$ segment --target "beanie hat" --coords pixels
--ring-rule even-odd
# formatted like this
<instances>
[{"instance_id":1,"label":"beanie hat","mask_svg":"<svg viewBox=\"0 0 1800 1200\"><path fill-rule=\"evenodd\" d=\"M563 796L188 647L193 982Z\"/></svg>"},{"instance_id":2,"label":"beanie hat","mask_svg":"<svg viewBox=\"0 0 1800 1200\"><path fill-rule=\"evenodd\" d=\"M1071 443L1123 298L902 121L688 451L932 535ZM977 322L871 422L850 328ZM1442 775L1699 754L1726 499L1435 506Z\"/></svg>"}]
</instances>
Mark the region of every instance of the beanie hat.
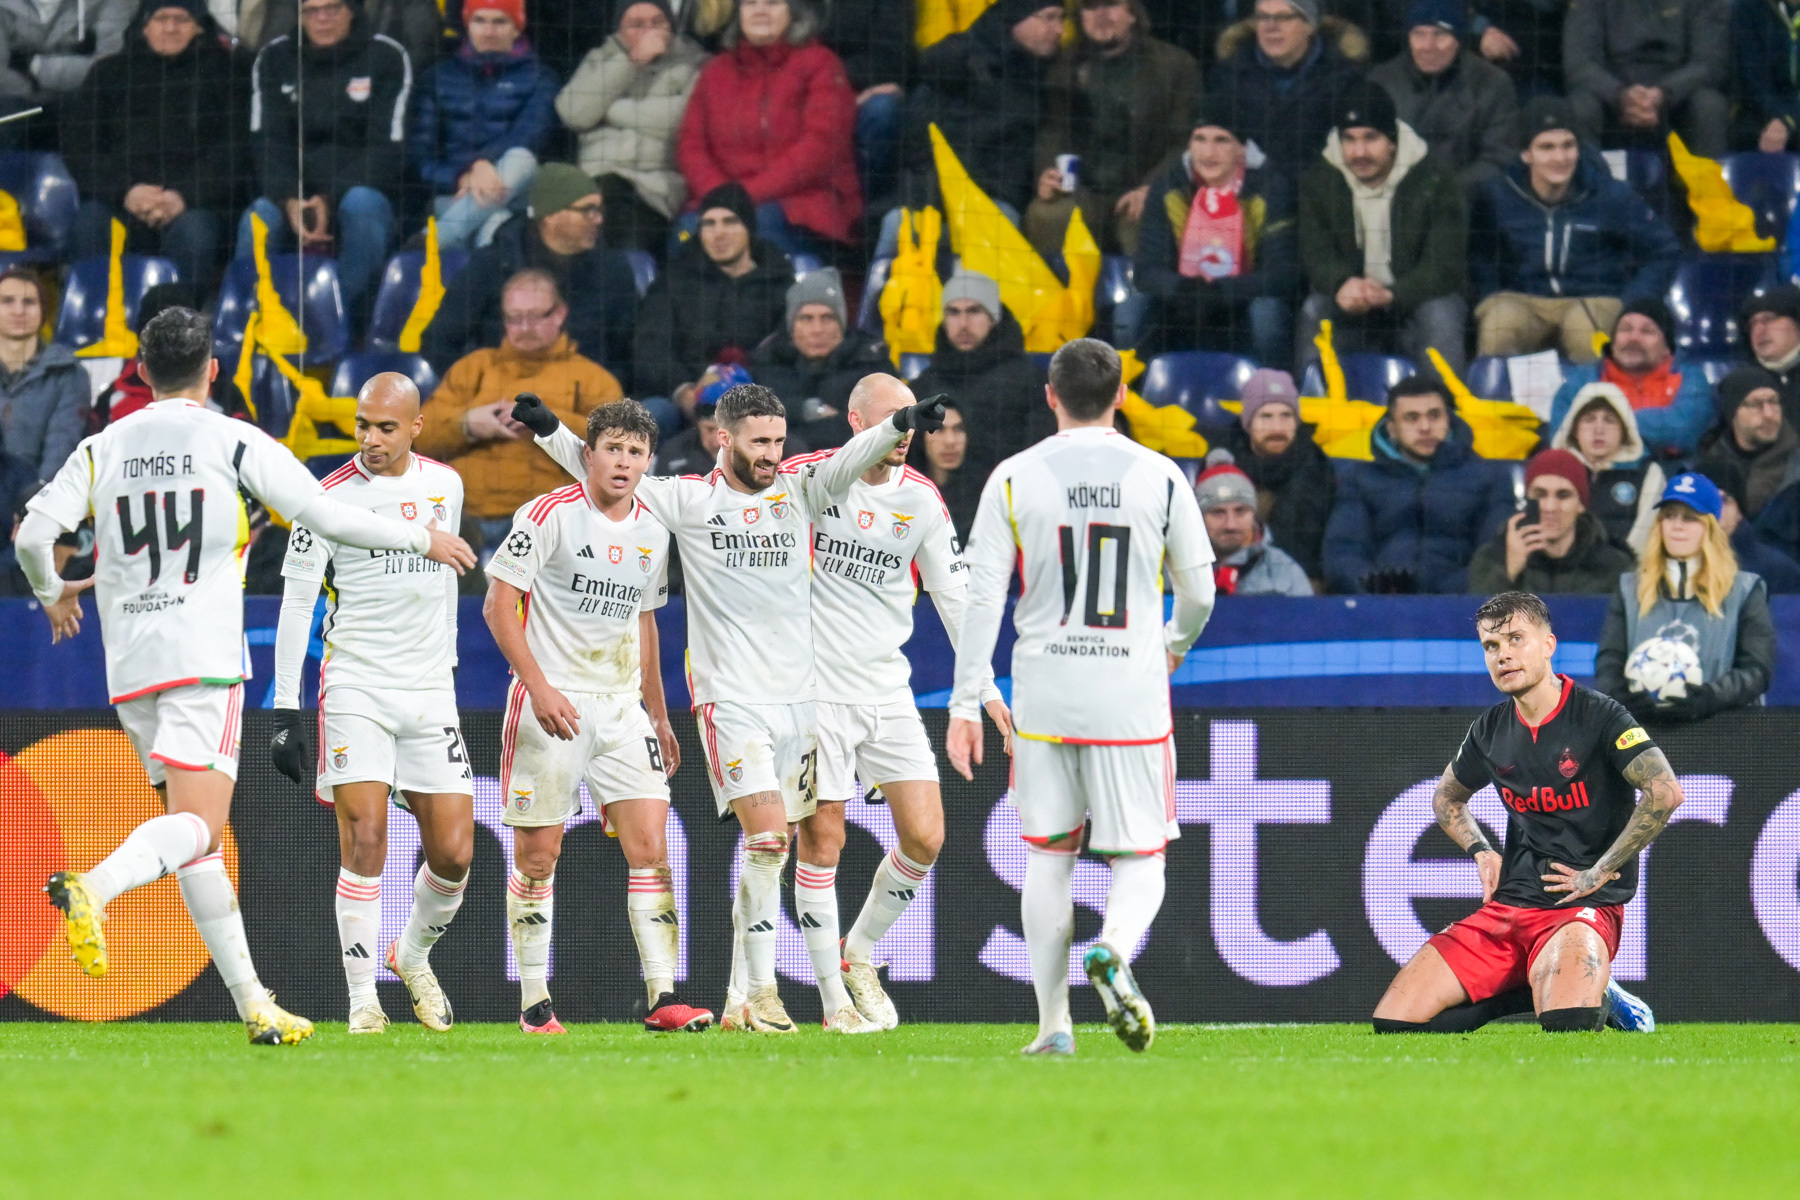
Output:
<instances>
[{"instance_id":1,"label":"beanie hat","mask_svg":"<svg viewBox=\"0 0 1800 1200\"><path fill-rule=\"evenodd\" d=\"M808 304L824 304L831 308L841 328L848 329L847 312L840 273L836 267L823 267L808 272L791 285L786 294L786 311L785 326L790 332L801 308Z\"/></svg>"},{"instance_id":2,"label":"beanie hat","mask_svg":"<svg viewBox=\"0 0 1800 1200\"><path fill-rule=\"evenodd\" d=\"M1716 394L1716 405L1719 418L1724 422L1730 422L1738 409L1753 391L1765 388L1775 390L1779 396L1781 390L1779 382L1775 376L1759 366L1738 366L1718 382Z\"/></svg>"},{"instance_id":3,"label":"beanie hat","mask_svg":"<svg viewBox=\"0 0 1800 1200\"><path fill-rule=\"evenodd\" d=\"M1573 486L1580 498L1585 509L1590 503L1590 485L1589 470L1577 456L1568 450L1550 449L1538 453L1526 464L1525 481L1527 488L1540 476L1550 475L1565 479Z\"/></svg>"},{"instance_id":4,"label":"beanie hat","mask_svg":"<svg viewBox=\"0 0 1800 1200\"><path fill-rule=\"evenodd\" d=\"M1230 451L1220 448L1209 453L1205 461L1208 467L1196 478L1195 491L1198 505L1203 513L1233 503L1244 503L1254 508L1256 503L1255 486L1242 469L1236 466Z\"/></svg>"},{"instance_id":5,"label":"beanie hat","mask_svg":"<svg viewBox=\"0 0 1800 1200\"><path fill-rule=\"evenodd\" d=\"M1788 318L1800 325L1800 288L1790 284L1783 284L1754 295L1745 301L1741 310L1741 321L1746 327L1754 316L1765 313Z\"/></svg>"},{"instance_id":6,"label":"beanie hat","mask_svg":"<svg viewBox=\"0 0 1800 1200\"><path fill-rule=\"evenodd\" d=\"M466 30L470 18L475 12L486 10L501 12L522 32L526 26L526 16L524 0L464 0L462 11L463 26Z\"/></svg>"},{"instance_id":7,"label":"beanie hat","mask_svg":"<svg viewBox=\"0 0 1800 1200\"><path fill-rule=\"evenodd\" d=\"M716 407L719 400L727 390L740 384L748 384L754 382L751 373L743 365L732 363L715 363L708 368L707 374L713 377L710 382L705 382L696 393L695 404L695 416L709 415Z\"/></svg>"},{"instance_id":8,"label":"beanie hat","mask_svg":"<svg viewBox=\"0 0 1800 1200\"><path fill-rule=\"evenodd\" d=\"M649 4L661 11L673 29L676 25L673 9L668 0L616 0L613 6L611 26L615 31L619 28L627 11L636 4Z\"/></svg>"},{"instance_id":9,"label":"beanie hat","mask_svg":"<svg viewBox=\"0 0 1800 1200\"><path fill-rule=\"evenodd\" d=\"M1567 101L1559 97L1539 94L1522 107L1519 114L1520 145L1527 148L1535 138L1543 133L1562 130L1576 132L1577 128L1572 110Z\"/></svg>"},{"instance_id":10,"label":"beanie hat","mask_svg":"<svg viewBox=\"0 0 1800 1200\"><path fill-rule=\"evenodd\" d=\"M1001 320L1001 295L998 283L987 275L959 267L943 285L943 302L946 310L951 302L958 300L972 300L986 310L996 323Z\"/></svg>"},{"instance_id":11,"label":"beanie hat","mask_svg":"<svg viewBox=\"0 0 1800 1200\"><path fill-rule=\"evenodd\" d=\"M1657 325L1663 336L1668 349L1673 352L1675 346L1674 323L1666 304L1659 298L1647 297L1627 303L1623 306L1620 313L1620 319L1629 314L1641 315L1647 317ZM1615 321L1615 332L1618 325Z\"/></svg>"},{"instance_id":12,"label":"beanie hat","mask_svg":"<svg viewBox=\"0 0 1800 1200\"><path fill-rule=\"evenodd\" d=\"M1320 5L1318 0L1283 0L1291 7L1314 29L1318 28L1321 20Z\"/></svg>"},{"instance_id":13,"label":"beanie hat","mask_svg":"<svg viewBox=\"0 0 1800 1200\"><path fill-rule=\"evenodd\" d=\"M1053 7L1061 7L1056 0L999 0L993 6L998 12L997 19L1007 29L1032 16L1044 8Z\"/></svg>"},{"instance_id":14,"label":"beanie hat","mask_svg":"<svg viewBox=\"0 0 1800 1200\"><path fill-rule=\"evenodd\" d=\"M136 16L136 23L141 26L148 23L155 13L163 9L174 8L184 11L205 30L215 31L218 26L210 14L205 0L142 0Z\"/></svg>"},{"instance_id":15,"label":"beanie hat","mask_svg":"<svg viewBox=\"0 0 1800 1200\"><path fill-rule=\"evenodd\" d=\"M552 162L540 167L530 186L527 218L538 219L564 211L588 196L598 195L600 190L594 180L578 167L571 164Z\"/></svg>"},{"instance_id":16,"label":"beanie hat","mask_svg":"<svg viewBox=\"0 0 1800 1200\"><path fill-rule=\"evenodd\" d=\"M1298 392L1292 376L1288 372L1270 368L1260 368L1253 373L1240 390L1241 403L1240 422L1244 429L1248 430L1256 413L1265 406L1271 404L1285 404L1294 410L1297 419L1299 412Z\"/></svg>"},{"instance_id":17,"label":"beanie hat","mask_svg":"<svg viewBox=\"0 0 1800 1200\"><path fill-rule=\"evenodd\" d=\"M1197 105L1191 128L1216 127L1224 130L1241 143L1249 141L1247 126L1242 117L1240 108L1234 97L1220 90L1205 92Z\"/></svg>"},{"instance_id":18,"label":"beanie hat","mask_svg":"<svg viewBox=\"0 0 1800 1200\"><path fill-rule=\"evenodd\" d=\"M755 203L741 183L728 182L711 189L700 201L695 213L702 216L709 210L723 208L737 216L752 233L756 228Z\"/></svg>"},{"instance_id":19,"label":"beanie hat","mask_svg":"<svg viewBox=\"0 0 1800 1200\"><path fill-rule=\"evenodd\" d=\"M1712 516L1715 520L1721 517L1723 509L1722 496L1718 487L1706 476L1692 472L1683 472L1669 481L1657 505L1658 509L1673 503L1681 503L1700 513Z\"/></svg>"},{"instance_id":20,"label":"beanie hat","mask_svg":"<svg viewBox=\"0 0 1800 1200\"><path fill-rule=\"evenodd\" d=\"M1340 136L1349 129L1359 127L1372 128L1386 136L1391 141L1398 142L1398 118L1392 98L1386 90L1378 84L1364 80L1354 84L1343 96L1335 113L1334 125Z\"/></svg>"},{"instance_id":21,"label":"beanie hat","mask_svg":"<svg viewBox=\"0 0 1800 1200\"><path fill-rule=\"evenodd\" d=\"M1469 18L1467 0L1412 0L1406 8L1404 29L1408 31L1419 26L1430 26L1451 34L1460 40L1466 36L1469 28Z\"/></svg>"}]
</instances>

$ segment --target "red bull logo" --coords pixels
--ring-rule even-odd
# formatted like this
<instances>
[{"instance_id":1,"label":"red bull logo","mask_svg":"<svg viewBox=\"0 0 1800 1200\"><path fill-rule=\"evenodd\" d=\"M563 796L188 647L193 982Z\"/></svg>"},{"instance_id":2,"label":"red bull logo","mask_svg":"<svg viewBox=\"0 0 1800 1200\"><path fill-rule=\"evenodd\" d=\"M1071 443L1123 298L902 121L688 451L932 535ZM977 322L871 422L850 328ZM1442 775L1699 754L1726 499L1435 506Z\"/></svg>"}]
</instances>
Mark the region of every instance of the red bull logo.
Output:
<instances>
[{"instance_id":1,"label":"red bull logo","mask_svg":"<svg viewBox=\"0 0 1800 1200\"><path fill-rule=\"evenodd\" d=\"M1504 787L1500 789L1502 801L1509 807L1518 812L1533 812L1548 813L1590 807L1590 801L1585 783L1574 783L1568 793L1557 793L1552 787L1544 786L1534 788L1528 793L1522 795Z\"/></svg>"}]
</instances>

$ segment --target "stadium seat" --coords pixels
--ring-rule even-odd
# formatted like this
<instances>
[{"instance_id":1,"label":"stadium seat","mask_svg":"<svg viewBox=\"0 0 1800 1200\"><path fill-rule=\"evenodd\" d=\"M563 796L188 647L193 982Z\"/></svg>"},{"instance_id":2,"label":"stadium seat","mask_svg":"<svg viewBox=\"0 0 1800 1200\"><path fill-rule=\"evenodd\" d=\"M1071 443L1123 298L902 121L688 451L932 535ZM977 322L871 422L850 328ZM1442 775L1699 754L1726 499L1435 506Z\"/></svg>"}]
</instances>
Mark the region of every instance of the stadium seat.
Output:
<instances>
[{"instance_id":1,"label":"stadium seat","mask_svg":"<svg viewBox=\"0 0 1800 1200\"><path fill-rule=\"evenodd\" d=\"M1243 385L1257 369L1253 360L1226 353L1203 351L1164 353L1151 361L1138 389L1145 401L1155 406L1178 405L1194 416L1197 425L1209 437L1238 418L1220 407L1220 400L1237 400Z\"/></svg>"},{"instance_id":2,"label":"stadium seat","mask_svg":"<svg viewBox=\"0 0 1800 1200\"><path fill-rule=\"evenodd\" d=\"M1660 217L1668 218L1673 202L1667 161L1662 151L1645 149L1617 149L1602 152L1614 177L1628 184Z\"/></svg>"},{"instance_id":3,"label":"stadium seat","mask_svg":"<svg viewBox=\"0 0 1800 1200\"><path fill-rule=\"evenodd\" d=\"M1756 216L1756 230L1759 235L1775 237L1778 242L1784 239L1800 193L1800 156L1786 153L1773 154L1751 151L1731 155L1723 161L1724 176L1738 201L1749 207Z\"/></svg>"},{"instance_id":4,"label":"stadium seat","mask_svg":"<svg viewBox=\"0 0 1800 1200\"><path fill-rule=\"evenodd\" d=\"M1103 258L1100 274L1097 280L1095 301L1097 311L1109 311L1127 300L1134 292L1132 259L1122 255L1108 255Z\"/></svg>"},{"instance_id":5,"label":"stadium seat","mask_svg":"<svg viewBox=\"0 0 1800 1200\"><path fill-rule=\"evenodd\" d=\"M1776 281L1775 255L1743 254L1698 254L1682 260L1666 299L1676 327L1676 349L1692 354L1726 354L1742 339L1737 320L1740 307L1749 296L1773 286Z\"/></svg>"},{"instance_id":6,"label":"stadium seat","mask_svg":"<svg viewBox=\"0 0 1800 1200\"><path fill-rule=\"evenodd\" d=\"M817 256L808 254L797 254L789 256L796 279L800 278L813 271L821 269L824 265L823 261Z\"/></svg>"},{"instance_id":7,"label":"stadium seat","mask_svg":"<svg viewBox=\"0 0 1800 1200\"><path fill-rule=\"evenodd\" d=\"M925 354L911 353L903 353L900 357L899 369L902 377L910 383L918 378L929 365L930 356Z\"/></svg>"},{"instance_id":8,"label":"stadium seat","mask_svg":"<svg viewBox=\"0 0 1800 1200\"><path fill-rule=\"evenodd\" d=\"M288 380L266 356L258 355L253 364L249 402L255 407L255 422L272 436L280 439L286 436L298 399L295 390ZM227 370L227 363L235 367L237 360L235 351L232 357L220 363L221 374Z\"/></svg>"},{"instance_id":9,"label":"stadium seat","mask_svg":"<svg viewBox=\"0 0 1800 1200\"><path fill-rule=\"evenodd\" d=\"M1511 385L1506 356L1482 356L1472 361L1465 376L1465 382L1475 396L1483 399L1512 400Z\"/></svg>"},{"instance_id":10,"label":"stadium seat","mask_svg":"<svg viewBox=\"0 0 1800 1200\"><path fill-rule=\"evenodd\" d=\"M301 365L330 363L341 357L348 348L349 324L339 284L335 260L327 258L302 259L296 254L269 255L271 273L278 297L307 333L309 347ZM256 306L256 269L252 259L234 259L224 278L217 307L214 332L215 354L223 361L235 363L249 317Z\"/></svg>"},{"instance_id":11,"label":"stadium seat","mask_svg":"<svg viewBox=\"0 0 1800 1200\"><path fill-rule=\"evenodd\" d=\"M1385 405L1389 390L1394 384L1417 373L1417 366L1410 358L1369 353L1349 353L1339 355L1348 397ZM1315 362L1305 369L1300 388L1302 396L1325 396L1325 384L1320 366Z\"/></svg>"},{"instance_id":12,"label":"stadium seat","mask_svg":"<svg viewBox=\"0 0 1800 1200\"><path fill-rule=\"evenodd\" d=\"M12 195L19 205L26 233L27 250L0 254L0 269L21 262L52 261L57 258L69 233L79 205L77 188L61 157L53 153L0 152L0 189Z\"/></svg>"},{"instance_id":13,"label":"stadium seat","mask_svg":"<svg viewBox=\"0 0 1800 1200\"><path fill-rule=\"evenodd\" d=\"M1693 355L1684 358L1683 365L1685 369L1701 371L1709 385L1715 386L1732 370L1744 364L1741 360L1726 356L1713 356Z\"/></svg>"},{"instance_id":14,"label":"stadium seat","mask_svg":"<svg viewBox=\"0 0 1800 1200\"><path fill-rule=\"evenodd\" d=\"M109 258L93 257L76 262L69 272L56 322L54 341L78 349L103 340L110 265ZM178 270L171 260L159 257L124 255L121 261L127 324L136 330L138 308L145 291L154 286L178 281Z\"/></svg>"},{"instance_id":15,"label":"stadium seat","mask_svg":"<svg viewBox=\"0 0 1800 1200\"><path fill-rule=\"evenodd\" d=\"M856 327L879 337L885 332L879 307L880 297L887 283L892 262L892 258L877 258L871 261L866 277L856 319Z\"/></svg>"},{"instance_id":16,"label":"stadium seat","mask_svg":"<svg viewBox=\"0 0 1800 1200\"><path fill-rule=\"evenodd\" d=\"M637 295L642 298L658 275L656 260L649 252L641 250L629 250L624 253L631 264Z\"/></svg>"},{"instance_id":17,"label":"stadium seat","mask_svg":"<svg viewBox=\"0 0 1800 1200\"><path fill-rule=\"evenodd\" d=\"M425 257L423 251L411 251L393 255L384 269L371 317L368 341L369 348L390 348L395 345L418 300ZM443 282L448 284L468 261L469 252L451 250L440 253L440 266Z\"/></svg>"},{"instance_id":18,"label":"stadium seat","mask_svg":"<svg viewBox=\"0 0 1800 1200\"><path fill-rule=\"evenodd\" d=\"M348 355L337 366L329 388L331 396L355 396L368 379L382 372L397 372L412 378L423 398L429 398L437 383L437 377L430 365L422 356L395 350L366 350Z\"/></svg>"}]
</instances>

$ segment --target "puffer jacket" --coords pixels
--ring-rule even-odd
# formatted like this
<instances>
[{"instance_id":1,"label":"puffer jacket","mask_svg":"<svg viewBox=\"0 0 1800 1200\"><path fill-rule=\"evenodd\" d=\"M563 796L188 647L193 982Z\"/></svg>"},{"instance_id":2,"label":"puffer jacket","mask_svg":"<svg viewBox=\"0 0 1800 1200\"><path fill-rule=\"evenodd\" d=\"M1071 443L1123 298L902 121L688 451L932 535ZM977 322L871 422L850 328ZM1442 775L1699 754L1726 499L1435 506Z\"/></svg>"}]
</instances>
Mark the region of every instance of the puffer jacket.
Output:
<instances>
[{"instance_id":1,"label":"puffer jacket","mask_svg":"<svg viewBox=\"0 0 1800 1200\"><path fill-rule=\"evenodd\" d=\"M1387 436L1385 419L1371 434L1373 461L1345 463L1324 542L1324 566L1329 590L1340 593L1364 592L1369 575L1376 571L1410 571L1418 592L1459 593L1467 591L1468 564L1479 545L1493 537L1515 510L1510 474L1503 465L1474 455L1471 430L1460 418L1452 417L1451 434L1423 465L1410 459Z\"/></svg>"},{"instance_id":2,"label":"puffer jacket","mask_svg":"<svg viewBox=\"0 0 1800 1200\"><path fill-rule=\"evenodd\" d=\"M541 155L555 123L553 108L559 80L541 61L522 37L508 53L477 54L467 42L453 55L438 62L425 75L416 92L408 152L420 178L438 194L454 193L461 176L479 159L494 163L508 151L518 147Z\"/></svg>"},{"instance_id":3,"label":"puffer jacket","mask_svg":"<svg viewBox=\"0 0 1800 1200\"><path fill-rule=\"evenodd\" d=\"M750 249L755 268L736 279L723 273L705 254L696 237L677 249L643 298L637 315L633 359L637 395L668 396L679 386L697 381L710 364L725 357L743 364L764 339L784 325L786 291L795 282L791 263L774 245L754 238Z\"/></svg>"},{"instance_id":4,"label":"puffer jacket","mask_svg":"<svg viewBox=\"0 0 1800 1200\"><path fill-rule=\"evenodd\" d=\"M1276 170L1291 179L1298 177L1323 148L1341 97L1362 77L1368 55L1368 39L1356 26L1336 17L1323 17L1309 54L1293 67L1279 70L1259 51L1252 21L1244 19L1225 30L1218 39L1219 60L1205 81L1208 91L1236 98L1240 124Z\"/></svg>"},{"instance_id":5,"label":"puffer jacket","mask_svg":"<svg viewBox=\"0 0 1800 1200\"><path fill-rule=\"evenodd\" d=\"M1674 356L1646 375L1633 376L1616 367L1609 354L1596 363L1571 366L1566 371L1563 382L1553 400L1549 424L1560 427L1579 389L1599 381L1619 386L1634 410L1637 429L1646 448L1653 456L1676 457L1692 453L1714 416L1712 389L1700 367Z\"/></svg>"},{"instance_id":6,"label":"puffer jacket","mask_svg":"<svg viewBox=\"0 0 1800 1200\"><path fill-rule=\"evenodd\" d=\"M43 346L33 359L9 380L0 369L0 454L11 460L15 477L26 483L51 480L82 438L91 398L88 377L70 349L56 342Z\"/></svg>"},{"instance_id":7,"label":"puffer jacket","mask_svg":"<svg viewBox=\"0 0 1800 1200\"><path fill-rule=\"evenodd\" d=\"M555 107L564 124L579 135L578 163L589 176L616 175L628 180L644 203L671 220L686 202L686 184L676 166L675 143L689 99L707 55L687 36L674 37L664 55L641 67L633 63L621 40L615 35L587 54L555 100Z\"/></svg>"},{"instance_id":8,"label":"puffer jacket","mask_svg":"<svg viewBox=\"0 0 1800 1200\"><path fill-rule=\"evenodd\" d=\"M1588 509L1605 527L1611 540L1635 553L1642 551L1663 490L1666 476L1661 466L1650 457L1639 429L1637 415L1625 397L1607 388L1594 391L1577 405L1571 396L1556 424L1548 446L1575 454L1590 470L1590 498ZM1576 442L1575 428L1580 411L1587 408L1592 400L1604 400L1621 422L1625 430L1618 455L1598 467L1584 456Z\"/></svg>"},{"instance_id":9,"label":"puffer jacket","mask_svg":"<svg viewBox=\"0 0 1800 1200\"><path fill-rule=\"evenodd\" d=\"M915 395L925 398L942 392L957 402L967 430L968 443L963 470L984 481L995 465L1056 432L1056 421L1045 400L1046 366L1025 353L1022 330L1011 311L1002 306L1001 319L983 342L966 352L955 348L940 325L936 335L936 348L926 369L912 382Z\"/></svg>"},{"instance_id":10,"label":"puffer jacket","mask_svg":"<svg viewBox=\"0 0 1800 1200\"><path fill-rule=\"evenodd\" d=\"M1475 53L1461 52L1450 66L1433 78L1420 73L1409 52L1403 52L1370 71L1369 78L1388 92L1394 101L1398 117L1425 139L1432 153L1453 169L1468 194L1517 160L1516 131L1517 98L1514 84L1506 72Z\"/></svg>"},{"instance_id":11,"label":"puffer jacket","mask_svg":"<svg viewBox=\"0 0 1800 1200\"><path fill-rule=\"evenodd\" d=\"M68 94L77 90L95 60L118 53L124 46L126 33L137 12L138 0L59 0L46 19L38 0L0 0L0 95L31 97ZM36 59L35 68L29 73L8 64Z\"/></svg>"}]
</instances>

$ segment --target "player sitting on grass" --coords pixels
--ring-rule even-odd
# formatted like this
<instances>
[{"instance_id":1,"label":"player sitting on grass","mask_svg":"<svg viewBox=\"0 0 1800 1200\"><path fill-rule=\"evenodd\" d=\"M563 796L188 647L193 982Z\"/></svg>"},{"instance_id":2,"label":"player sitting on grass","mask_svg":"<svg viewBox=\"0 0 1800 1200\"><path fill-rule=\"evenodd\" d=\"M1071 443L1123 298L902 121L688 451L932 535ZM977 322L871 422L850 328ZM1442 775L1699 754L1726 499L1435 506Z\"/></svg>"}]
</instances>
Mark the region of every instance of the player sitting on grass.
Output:
<instances>
[{"instance_id":1,"label":"player sitting on grass","mask_svg":"<svg viewBox=\"0 0 1800 1200\"><path fill-rule=\"evenodd\" d=\"M298 688L321 584L328 595L320 676L316 797L335 811L341 850L335 909L349 997L349 1033L380 1034L388 1024L375 987L382 916L382 876L387 857L387 803L395 793L418 823L426 861L415 874L412 906L403 933L386 949L386 965L406 984L418 1020L439 1033L451 1029L454 1011L429 965L428 954L462 904L474 841L472 782L454 692L457 592L455 574L410 552L356 552L296 520L290 532L283 568L286 581L275 646L275 725L270 754L278 771L305 786L309 767ZM417 386L405 375L381 372L360 390L354 422L360 453L321 482L334 498L399 521L458 532L464 488L454 469L411 451L423 422Z\"/></svg>"},{"instance_id":2,"label":"player sitting on grass","mask_svg":"<svg viewBox=\"0 0 1800 1200\"><path fill-rule=\"evenodd\" d=\"M1655 1018L1641 1001L1609 982L1611 962L1618 949L1624 906L1636 892L1639 853L1654 841L1683 799L1682 788L1663 754L1623 705L1550 669L1557 642L1544 601L1529 593L1506 591L1480 606L1474 619L1491 679L1508 698L1477 717L1439 782L1433 804L1440 827L1477 862L1483 893L1482 908L1431 938L1398 973L1372 1015L1375 1032L1468 1032L1500 1016L1535 1011L1544 1031L1597 1031L1610 1018L1619 1029L1653 1031ZM1495 850L1469 810L1469 798L1491 782L1509 811L1503 854Z\"/></svg>"},{"instance_id":3,"label":"player sitting on grass","mask_svg":"<svg viewBox=\"0 0 1800 1200\"><path fill-rule=\"evenodd\" d=\"M643 406L627 399L591 412L583 452L585 480L522 505L489 565L484 617L513 672L503 726L501 777L504 822L514 829L514 867L508 882L507 915L521 980L521 1027L526 1033L562 1034L546 987L553 914L553 879L566 823L578 813L583 779L608 831L617 836L628 866L627 910L648 994L647 1030L701 1030L712 1024L713 1013L684 1003L673 989L680 939L666 839L670 797L667 779L679 764L679 750L666 712L654 610L666 603L669 533L633 494L653 455L658 428Z\"/></svg>"}]
</instances>

